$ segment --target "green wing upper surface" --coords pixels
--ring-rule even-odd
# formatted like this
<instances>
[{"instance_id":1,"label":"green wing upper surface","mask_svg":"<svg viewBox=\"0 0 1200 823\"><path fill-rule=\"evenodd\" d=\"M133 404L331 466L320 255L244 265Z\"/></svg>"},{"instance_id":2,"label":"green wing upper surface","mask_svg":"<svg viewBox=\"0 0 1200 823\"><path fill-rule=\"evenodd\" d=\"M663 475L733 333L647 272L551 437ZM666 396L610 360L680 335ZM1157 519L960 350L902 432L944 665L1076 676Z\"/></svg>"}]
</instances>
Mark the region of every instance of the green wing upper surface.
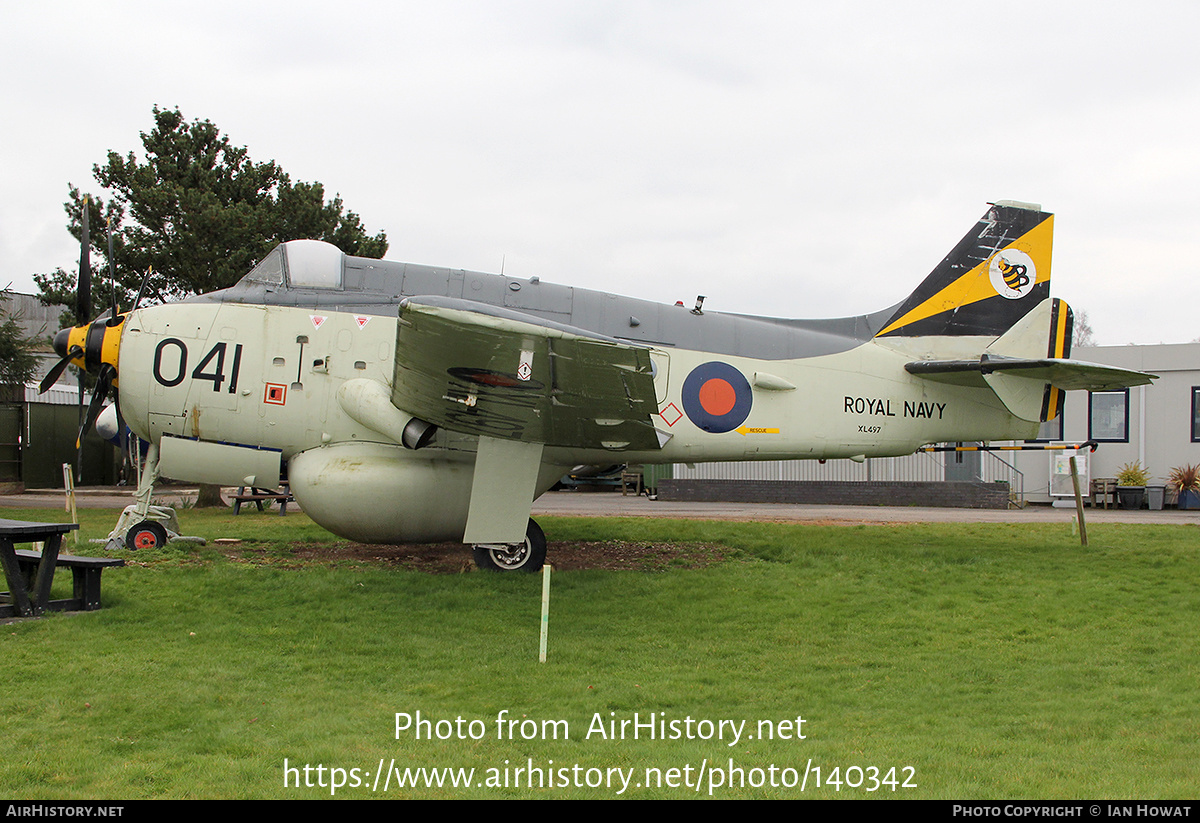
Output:
<instances>
[{"instance_id":1,"label":"green wing upper surface","mask_svg":"<svg viewBox=\"0 0 1200 823\"><path fill-rule=\"evenodd\" d=\"M452 298L424 297L404 300L398 323L392 401L398 408L451 431L558 446L620 450L659 449L661 441L650 420L657 408L649 349L506 309Z\"/></svg>"}]
</instances>

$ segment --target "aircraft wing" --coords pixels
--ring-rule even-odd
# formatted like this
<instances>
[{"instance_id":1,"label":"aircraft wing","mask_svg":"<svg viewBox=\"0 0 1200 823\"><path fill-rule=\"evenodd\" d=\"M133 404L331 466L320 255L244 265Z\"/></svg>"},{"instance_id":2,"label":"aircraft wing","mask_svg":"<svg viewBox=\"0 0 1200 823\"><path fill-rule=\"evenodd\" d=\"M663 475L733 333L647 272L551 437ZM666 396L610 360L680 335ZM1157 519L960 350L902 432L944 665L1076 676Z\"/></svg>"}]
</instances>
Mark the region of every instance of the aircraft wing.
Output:
<instances>
[{"instance_id":1,"label":"aircraft wing","mask_svg":"<svg viewBox=\"0 0 1200 823\"><path fill-rule=\"evenodd\" d=\"M905 367L909 373L931 380L955 384L986 385L985 377L994 374L1025 378L1051 385L1063 390L1107 391L1151 383L1158 376L1143 372L1081 361L1055 358L1032 359L993 357L986 356L978 360L938 360L909 362Z\"/></svg>"},{"instance_id":2,"label":"aircraft wing","mask_svg":"<svg viewBox=\"0 0 1200 823\"><path fill-rule=\"evenodd\" d=\"M523 313L466 300L436 296L403 300L398 323L392 401L396 407L448 430L480 436L550 445L617 450L657 449L665 437L656 432L650 418L657 410L649 349Z\"/></svg>"}]
</instances>

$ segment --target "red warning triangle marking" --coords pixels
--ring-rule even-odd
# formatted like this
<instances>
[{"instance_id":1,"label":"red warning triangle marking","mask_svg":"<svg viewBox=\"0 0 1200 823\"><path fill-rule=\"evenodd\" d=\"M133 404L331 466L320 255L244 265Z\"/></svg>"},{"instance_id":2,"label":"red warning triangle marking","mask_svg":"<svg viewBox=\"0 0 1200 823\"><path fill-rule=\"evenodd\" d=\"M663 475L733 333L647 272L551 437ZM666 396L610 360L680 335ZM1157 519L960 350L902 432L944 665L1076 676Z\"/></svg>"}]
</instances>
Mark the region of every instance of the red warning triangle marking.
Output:
<instances>
[{"instance_id":1,"label":"red warning triangle marking","mask_svg":"<svg viewBox=\"0 0 1200 823\"><path fill-rule=\"evenodd\" d=\"M323 316L314 315L310 315L310 318L313 324L315 329L319 329L324 322L326 321L327 317Z\"/></svg>"},{"instance_id":2,"label":"red warning triangle marking","mask_svg":"<svg viewBox=\"0 0 1200 823\"><path fill-rule=\"evenodd\" d=\"M368 316L361 316L355 315L354 319L360 329L365 327L371 318Z\"/></svg>"}]
</instances>

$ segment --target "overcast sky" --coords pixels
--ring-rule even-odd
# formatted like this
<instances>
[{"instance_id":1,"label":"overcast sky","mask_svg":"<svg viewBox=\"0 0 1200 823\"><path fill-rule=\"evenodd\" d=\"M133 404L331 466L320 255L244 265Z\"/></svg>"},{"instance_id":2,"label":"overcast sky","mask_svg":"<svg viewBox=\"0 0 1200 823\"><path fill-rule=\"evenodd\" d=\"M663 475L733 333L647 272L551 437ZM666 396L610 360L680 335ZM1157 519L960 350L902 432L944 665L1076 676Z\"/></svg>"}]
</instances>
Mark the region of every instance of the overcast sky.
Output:
<instances>
[{"instance_id":1,"label":"overcast sky","mask_svg":"<svg viewBox=\"0 0 1200 823\"><path fill-rule=\"evenodd\" d=\"M904 298L984 212L990 199L1033 201L1056 213L1053 293L1086 312L1101 344L1184 342L1200 338L1200 139L1200 4L1180 2L907 2L338 2L43 2L0 5L0 99L4 116L0 137L0 277L19 291L35 291L30 274L75 266L79 251L65 229L68 183L102 194L90 171L109 151L139 151L155 104L213 122L256 161L275 160L296 180L321 182L391 242L388 259L510 274L688 304L703 293L710 309L796 317L842 316L879 310Z\"/></svg>"}]
</instances>

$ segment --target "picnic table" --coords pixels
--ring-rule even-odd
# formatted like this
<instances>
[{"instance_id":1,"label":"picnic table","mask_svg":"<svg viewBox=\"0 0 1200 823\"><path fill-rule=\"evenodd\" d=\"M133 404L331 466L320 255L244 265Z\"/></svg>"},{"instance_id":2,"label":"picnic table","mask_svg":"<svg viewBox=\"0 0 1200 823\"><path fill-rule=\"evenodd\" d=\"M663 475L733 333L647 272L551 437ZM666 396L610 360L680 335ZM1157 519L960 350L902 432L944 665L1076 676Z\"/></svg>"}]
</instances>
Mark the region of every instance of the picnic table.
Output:
<instances>
[{"instance_id":1,"label":"picnic table","mask_svg":"<svg viewBox=\"0 0 1200 823\"><path fill-rule=\"evenodd\" d=\"M60 553L63 535L79 527L75 523L58 524L0 519L0 559L9 591L0 594L0 618L38 616L48 611L88 611L100 608L100 575L104 568L124 565L124 561L118 558L79 557ZM58 566L70 567L73 573L73 597L53 601L49 599L54 573ZM44 549L40 552L16 549L15 544L41 542Z\"/></svg>"},{"instance_id":2,"label":"picnic table","mask_svg":"<svg viewBox=\"0 0 1200 823\"><path fill-rule=\"evenodd\" d=\"M233 503L233 512L235 516L239 514L243 503L255 503L260 512L264 510L264 503L269 507L271 503L276 502L280 503L279 516L286 516L288 502L294 502L294 498L286 485L279 490L251 487L248 493L245 486L239 487L237 493L231 496Z\"/></svg>"}]
</instances>

